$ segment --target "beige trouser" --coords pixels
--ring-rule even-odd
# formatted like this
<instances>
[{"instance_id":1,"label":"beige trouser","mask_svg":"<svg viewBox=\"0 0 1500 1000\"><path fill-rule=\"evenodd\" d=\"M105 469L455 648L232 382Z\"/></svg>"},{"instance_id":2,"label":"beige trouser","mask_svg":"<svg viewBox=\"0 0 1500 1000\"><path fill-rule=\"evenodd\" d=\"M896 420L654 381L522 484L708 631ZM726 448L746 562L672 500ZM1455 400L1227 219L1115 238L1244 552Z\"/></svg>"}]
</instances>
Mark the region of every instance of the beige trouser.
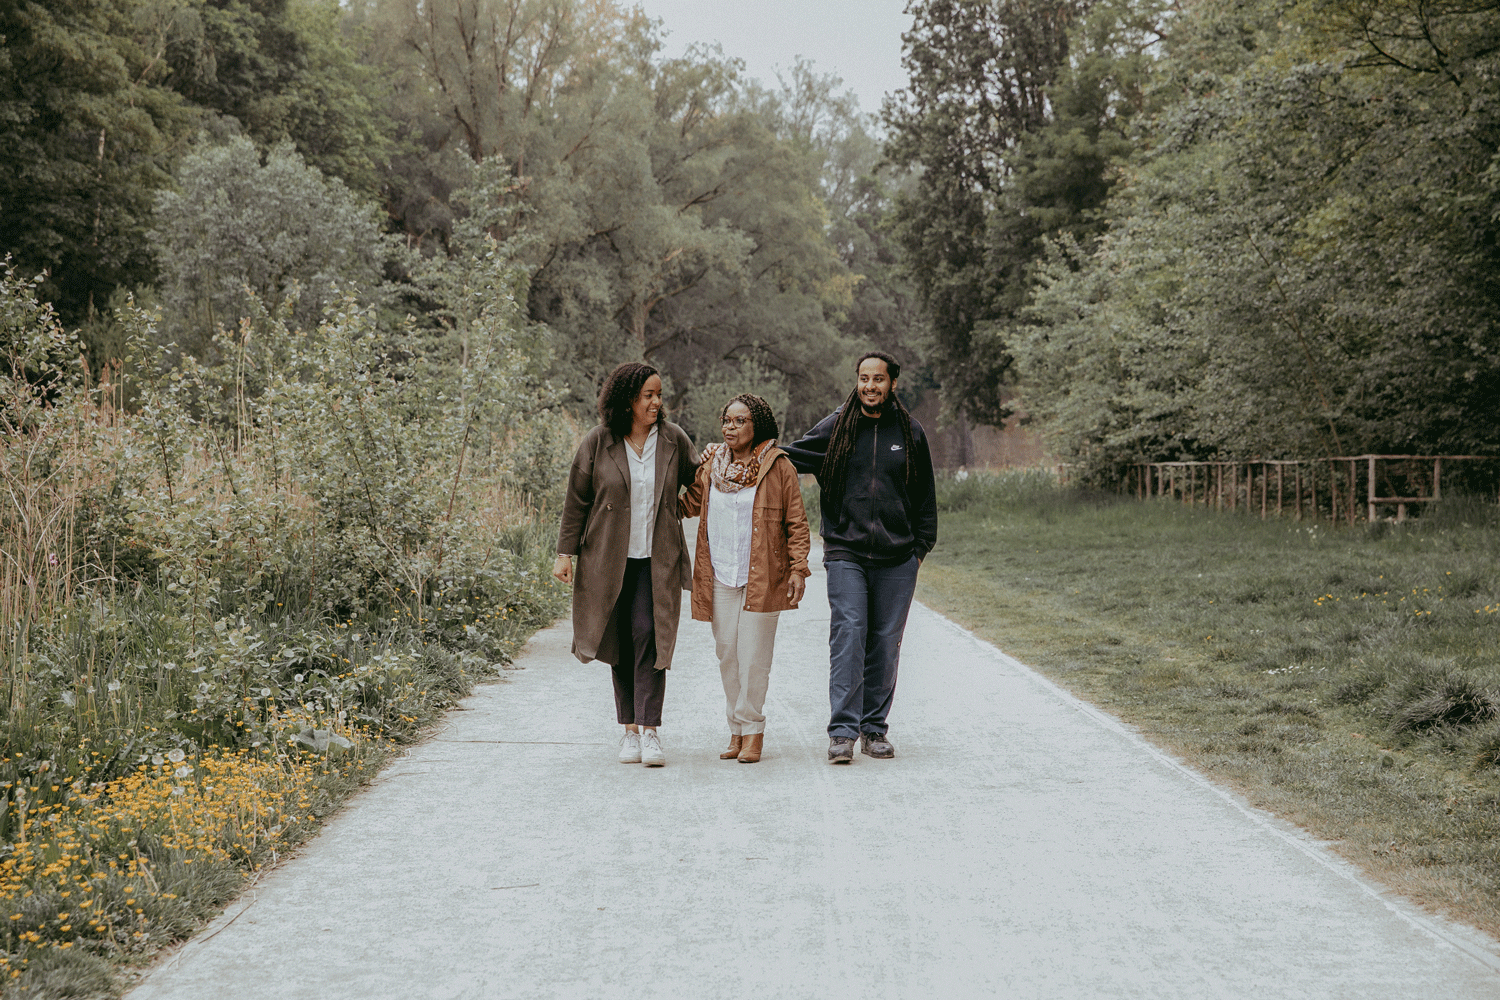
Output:
<instances>
[{"instance_id":1,"label":"beige trouser","mask_svg":"<svg viewBox=\"0 0 1500 1000\"><path fill-rule=\"evenodd\" d=\"M715 580L712 625L726 698L727 717L732 735L749 735L764 733L765 719L762 711L767 691L779 612L759 613L744 611L745 588L729 588Z\"/></svg>"}]
</instances>

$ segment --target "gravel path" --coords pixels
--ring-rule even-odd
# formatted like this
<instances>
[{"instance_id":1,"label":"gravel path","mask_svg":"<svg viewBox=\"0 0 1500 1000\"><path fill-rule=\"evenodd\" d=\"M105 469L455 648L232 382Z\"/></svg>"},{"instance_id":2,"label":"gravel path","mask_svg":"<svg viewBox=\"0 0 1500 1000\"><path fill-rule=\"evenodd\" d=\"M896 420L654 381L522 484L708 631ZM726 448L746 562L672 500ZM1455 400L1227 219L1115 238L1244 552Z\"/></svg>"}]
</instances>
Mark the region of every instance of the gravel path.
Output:
<instances>
[{"instance_id":1,"label":"gravel path","mask_svg":"<svg viewBox=\"0 0 1500 1000\"><path fill-rule=\"evenodd\" d=\"M897 759L826 765L827 608L821 571L812 578L803 610L783 615L770 691L765 759L754 766L716 759L728 735L709 627L685 621L667 688L664 769L618 765L608 668L571 659L566 623L537 635L505 682L480 688L431 740L395 764L330 822L326 832L150 974L130 1000L216 1000L255 995L287 1000L471 1000L616 997L943 1000L1005 998L1500 998L1500 946L1475 932L1433 919L1375 889L1310 839L1223 793L1099 712L924 607L913 608L891 727Z\"/></svg>"}]
</instances>

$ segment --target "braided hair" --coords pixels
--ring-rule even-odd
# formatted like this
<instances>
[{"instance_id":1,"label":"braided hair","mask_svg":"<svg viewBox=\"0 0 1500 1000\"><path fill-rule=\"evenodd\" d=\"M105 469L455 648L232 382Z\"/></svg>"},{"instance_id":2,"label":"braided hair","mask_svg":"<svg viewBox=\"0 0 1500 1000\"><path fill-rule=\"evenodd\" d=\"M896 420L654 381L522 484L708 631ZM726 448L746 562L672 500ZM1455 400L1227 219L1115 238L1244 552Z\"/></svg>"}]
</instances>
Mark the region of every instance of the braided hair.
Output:
<instances>
[{"instance_id":1,"label":"braided hair","mask_svg":"<svg viewBox=\"0 0 1500 1000\"><path fill-rule=\"evenodd\" d=\"M758 444L779 436L779 428L770 405L761 397L752 393L742 393L730 399L721 410L721 421L725 418L729 406L737 402L746 406L751 415L753 432L753 443Z\"/></svg>"},{"instance_id":2,"label":"braided hair","mask_svg":"<svg viewBox=\"0 0 1500 1000\"><path fill-rule=\"evenodd\" d=\"M823 509L836 519L841 509L846 486L848 460L855 443L858 424L862 411L857 386L845 400L834 425L818 476L822 492ZM905 482L909 485L912 473L912 455L914 444L911 426L911 416L893 388L888 397L888 404L894 411L902 431L905 449L904 458ZM868 351L857 360L856 369L865 361L873 358L883 361L893 384L899 376L901 366L892 355L878 351Z\"/></svg>"},{"instance_id":3,"label":"braided hair","mask_svg":"<svg viewBox=\"0 0 1500 1000\"><path fill-rule=\"evenodd\" d=\"M604 380L601 386L598 399L598 410L601 422L620 438L628 437L633 425L633 405L651 376L661 374L653 366L639 362L626 362L615 368ZM657 423L661 423L665 418L665 406L658 412Z\"/></svg>"}]
</instances>

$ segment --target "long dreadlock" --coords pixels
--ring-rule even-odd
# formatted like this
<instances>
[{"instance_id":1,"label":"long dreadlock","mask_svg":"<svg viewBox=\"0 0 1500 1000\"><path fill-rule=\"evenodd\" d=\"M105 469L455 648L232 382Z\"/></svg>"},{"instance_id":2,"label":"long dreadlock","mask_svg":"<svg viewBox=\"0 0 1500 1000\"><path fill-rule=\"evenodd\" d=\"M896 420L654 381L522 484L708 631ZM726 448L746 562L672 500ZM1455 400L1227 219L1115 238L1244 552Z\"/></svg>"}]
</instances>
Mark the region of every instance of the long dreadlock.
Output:
<instances>
[{"instance_id":1,"label":"long dreadlock","mask_svg":"<svg viewBox=\"0 0 1500 1000\"><path fill-rule=\"evenodd\" d=\"M857 386L846 399L833 428L818 477L823 491L822 506L832 517L837 517L845 495L848 461L856 440L858 422L862 411ZM905 482L909 485L912 473L912 453L914 445L910 414L892 388L886 404L893 408L902 431L905 446L904 465ZM857 360L856 369L867 359L879 359L885 363L889 377L893 383L898 379L901 367L894 357L881 351L868 351Z\"/></svg>"}]
</instances>

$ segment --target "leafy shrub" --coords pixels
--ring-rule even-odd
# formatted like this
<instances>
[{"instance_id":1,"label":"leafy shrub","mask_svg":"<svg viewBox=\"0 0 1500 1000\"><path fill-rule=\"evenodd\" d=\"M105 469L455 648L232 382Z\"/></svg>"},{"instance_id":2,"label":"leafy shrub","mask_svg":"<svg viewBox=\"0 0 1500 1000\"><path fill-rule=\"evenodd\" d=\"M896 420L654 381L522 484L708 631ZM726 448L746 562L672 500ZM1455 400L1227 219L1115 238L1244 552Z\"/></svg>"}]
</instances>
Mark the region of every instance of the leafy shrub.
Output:
<instances>
[{"instance_id":1,"label":"leafy shrub","mask_svg":"<svg viewBox=\"0 0 1500 1000\"><path fill-rule=\"evenodd\" d=\"M237 327L241 317L256 315L256 302L286 303L296 325L309 328L348 288L376 288L383 264L396 250L381 233L376 211L362 205L337 179L327 178L303 160L289 142L273 147L264 158L248 138L236 137L221 145L207 146L184 157L176 170L176 188L156 194L155 229L149 234L161 274L161 295L167 310L166 334L194 354L210 348L219 327Z\"/></svg>"},{"instance_id":2,"label":"leafy shrub","mask_svg":"<svg viewBox=\"0 0 1500 1000\"><path fill-rule=\"evenodd\" d=\"M116 370L91 380L53 315L11 271L0 277L0 478L0 662L9 695L0 724L0 918L0 965L19 974L17 990L62 990L69 968L86 979L95 957L148 951L188 933L268 858L314 829L318 818L377 768L393 744L409 740L563 609L568 594L549 579L549 482L571 448L568 425L547 417L546 350L519 308L519 277L503 248L493 245L427 282L433 297L452 296L431 327L387 331L373 308L349 299L314 329L295 329L280 315L217 334L205 361L155 348L154 316L127 313L138 383L127 410Z\"/></svg>"}]
</instances>

